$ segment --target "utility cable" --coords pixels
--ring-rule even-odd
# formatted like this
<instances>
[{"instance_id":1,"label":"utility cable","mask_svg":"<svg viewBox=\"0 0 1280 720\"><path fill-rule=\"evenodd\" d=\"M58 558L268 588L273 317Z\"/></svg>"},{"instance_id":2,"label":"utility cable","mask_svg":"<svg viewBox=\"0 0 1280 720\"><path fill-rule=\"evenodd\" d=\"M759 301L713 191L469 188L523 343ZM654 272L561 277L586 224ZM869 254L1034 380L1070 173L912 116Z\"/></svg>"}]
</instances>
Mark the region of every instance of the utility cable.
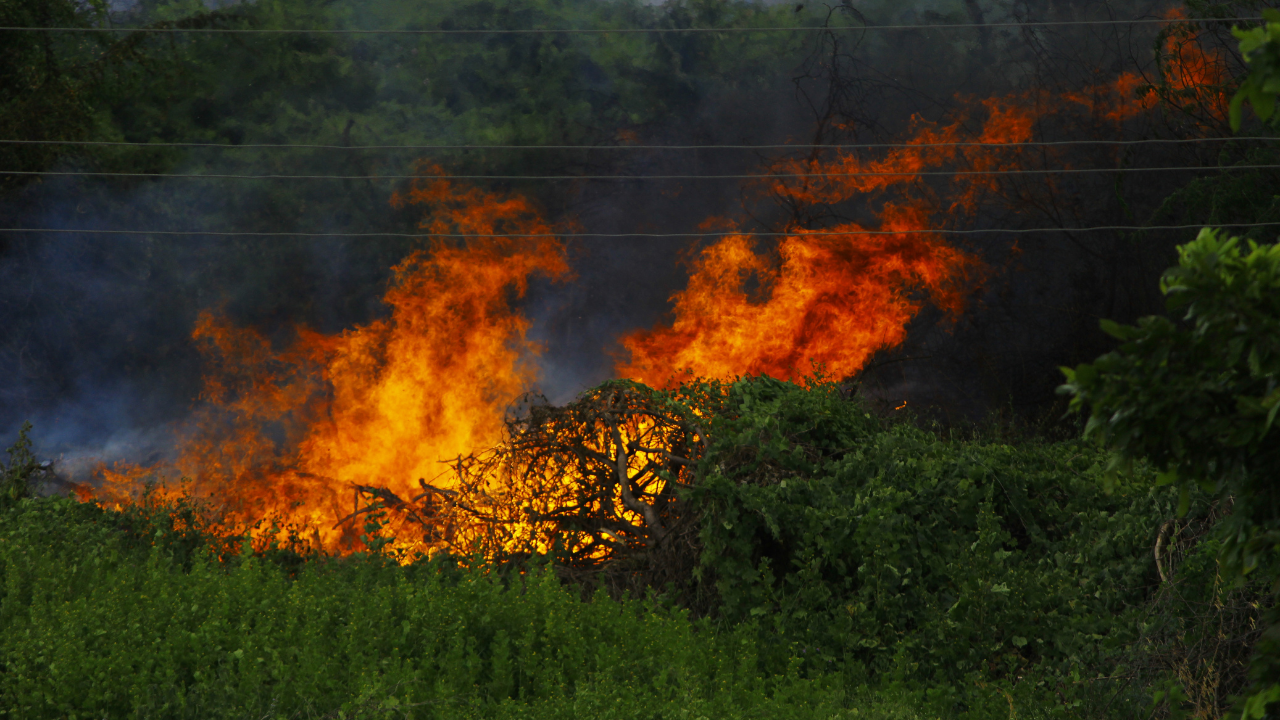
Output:
<instances>
[{"instance_id":1,"label":"utility cable","mask_svg":"<svg viewBox=\"0 0 1280 720\"><path fill-rule=\"evenodd\" d=\"M993 148L1044 147L1103 145L1124 146L1236 141L1278 141L1280 137L1252 136L1176 138L1155 138L1135 140L1096 140L1032 141L1016 143L962 142L904 143L790 144L659 145L496 145L488 144L466 145L370 145L272 144L268 143L248 144L181 142L72 141L66 140L0 140L0 145L51 145L156 148L214 148L230 150L271 149L343 150L347 151L426 150L457 151L478 150L766 150L859 149L949 147L989 147Z\"/></svg>"},{"instance_id":2,"label":"utility cable","mask_svg":"<svg viewBox=\"0 0 1280 720\"><path fill-rule=\"evenodd\" d=\"M492 234L371 232L361 233L327 232L242 232L218 231L116 230L49 228L0 228L0 233L20 233L124 235L247 237L301 237L451 239L540 238L607 238L611 239L634 238L743 237L793 237L871 235L938 234L947 235L975 235L991 233L1022 234L1058 232L1141 231L1199 229L1206 227L1204 223L1198 224L1142 226L1134 225L1117 225L1068 228L1040 228L940 229L770 232L739 232L729 231L666 233L633 232L629 233L496 233ZM1232 228L1272 227L1280 225L1279 221L1255 223L1225 223L1218 226Z\"/></svg>"},{"instance_id":3,"label":"utility cable","mask_svg":"<svg viewBox=\"0 0 1280 720\"><path fill-rule=\"evenodd\" d=\"M250 175L224 174L185 174L73 171L16 171L0 170L0 175L44 176L110 177L170 179L293 180L400 180L409 179L534 181L585 180L715 180L827 178L850 177L889 177L1029 175L1072 174L1124 172L1158 172L1280 169L1280 164L1261 164L1257 165L1156 167L1081 168L998 170L923 171L888 172L740 174L702 175L474 175L467 174L451 175L286 175L272 174Z\"/></svg>"},{"instance_id":4,"label":"utility cable","mask_svg":"<svg viewBox=\"0 0 1280 720\"><path fill-rule=\"evenodd\" d=\"M704 27L676 28L622 28L436 29L283 29L185 28L163 27L0 27L0 31L91 33L110 33L131 32L154 33L244 34L389 35L512 35L581 34L714 33L788 32L824 32L841 30L880 31L928 30L947 29L1028 28L1162 24L1178 24L1208 22L1262 22L1263 17L1233 17L1229 18L1147 18L1128 20L1098 20L934 24L870 25L836 27L822 26L708 28Z\"/></svg>"}]
</instances>

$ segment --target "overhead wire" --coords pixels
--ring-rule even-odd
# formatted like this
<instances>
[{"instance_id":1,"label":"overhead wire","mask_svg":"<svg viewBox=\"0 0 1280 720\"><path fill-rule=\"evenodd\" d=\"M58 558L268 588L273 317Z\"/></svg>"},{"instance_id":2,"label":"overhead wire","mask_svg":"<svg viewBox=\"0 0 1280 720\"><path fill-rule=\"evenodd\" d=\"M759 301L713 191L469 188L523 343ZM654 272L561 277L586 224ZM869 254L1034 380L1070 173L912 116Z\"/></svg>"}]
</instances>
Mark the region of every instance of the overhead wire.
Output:
<instances>
[{"instance_id":1,"label":"overhead wire","mask_svg":"<svg viewBox=\"0 0 1280 720\"><path fill-rule=\"evenodd\" d=\"M713 28L709 27L663 28L547 28L501 29L472 28L468 29L316 29L294 28L271 29L253 28L121 27L34 27L2 26L0 31L29 32L108 33L135 32L151 33L240 34L391 35L526 35L549 34L604 34L799 32L825 32L837 30L884 31L1005 28L1009 27L1030 28L1080 26L1179 24L1203 22L1262 22L1263 17L1232 17L1228 18L1146 18L1126 20L1087 20L974 23L825 26L785 26Z\"/></svg>"},{"instance_id":2,"label":"overhead wire","mask_svg":"<svg viewBox=\"0 0 1280 720\"><path fill-rule=\"evenodd\" d=\"M69 140L0 140L0 145L55 145L153 148L198 148L236 150L259 149L287 149L367 151L406 150L420 151L427 150L464 151L471 150L764 150L860 149L942 147L984 147L999 148L1104 145L1122 146L1237 141L1277 141L1279 137L1259 136L1234 136L1229 137L1177 138L1153 138L1134 140L1095 140L1033 141L1014 143L972 142L890 143L773 144L643 145L528 145L474 144L394 145L342 145L255 143L239 144L184 142L75 141Z\"/></svg>"},{"instance_id":3,"label":"overhead wire","mask_svg":"<svg viewBox=\"0 0 1280 720\"><path fill-rule=\"evenodd\" d=\"M286 180L394 180L417 179L533 181L590 180L596 181L619 180L724 180L865 177L974 176L1073 174L1127 172L1214 171L1280 169L1280 164L1251 164L1226 166L1181 166L988 170L926 171L877 171L840 173L826 172L802 173L690 175L684 174L641 175L479 175L465 174L433 175L411 174L363 175L296 175L262 174L251 175L214 173L208 174L150 173L82 171L18 171L0 170L0 175L41 176L109 177L171 179Z\"/></svg>"},{"instance_id":4,"label":"overhead wire","mask_svg":"<svg viewBox=\"0 0 1280 720\"><path fill-rule=\"evenodd\" d=\"M1201 223L1177 225L1114 225L1067 228L1055 227L1035 228L939 229L822 231L769 232L749 231L708 231L661 233L632 232L620 233L577 232L563 233L478 233L302 232L112 230L68 228L0 228L0 232L61 234L134 235L235 237L296 237L448 239L551 238L601 238L612 239L635 238L744 237L790 237L923 234L974 235L993 233L1020 234L1059 232L1142 231L1200 229L1207 225ZM1280 221L1275 222L1227 223L1221 226L1230 228L1280 227Z\"/></svg>"},{"instance_id":5,"label":"overhead wire","mask_svg":"<svg viewBox=\"0 0 1280 720\"><path fill-rule=\"evenodd\" d=\"M855 149L927 147L1042 147L1100 144L1123 146L1148 144L1229 141L1265 141L1277 138L1256 137L1119 140L1089 140L1011 143L956 142L948 143L763 144L759 145L498 145L494 144L426 145L379 145L363 146L308 144L253 144L233 145L218 143L37 140L0 140L0 144L27 144L85 146L117 146L163 148L281 149L370 150L701 150ZM395 34L506 34L646 32L796 31L831 29L824 27L569 29L442 29L396 30L224 29L214 28L66 28L0 27L0 31L118 32L123 31L168 32L362 34L380 33ZM855 29L898 29L1080 26L1161 23L1260 21L1264 18L1142 18L1129 20L1055 21L968 24L896 25L866 26ZM281 175L242 176L232 175L186 175L170 174L166 177L192 177L234 179L404 179L417 176L303 176ZM478 176L455 176L461 179L542 180L575 179L607 179L603 176ZM607 176L620 179L652 178L657 179L744 179L785 176L739 175L692 176ZM36 175L87 175L125 177L152 177L160 174L11 171L7 174ZM1183 170L1189 168L1150 168L1154 170Z\"/></svg>"},{"instance_id":6,"label":"overhead wire","mask_svg":"<svg viewBox=\"0 0 1280 720\"><path fill-rule=\"evenodd\" d=\"M701 28L419 29L378 30L356 29L298 29L135 27L0 27L0 31L18 32L256 34L385 35L483 35L820 32L836 30L901 31L911 30L1074 27L1212 22L1260 22L1262 17L1238 17L1230 18L1150 18L1115 20L886 25ZM1239 140L1264 141L1277 139L1273 137L1119 140L1094 140L1012 143L872 143L820 145L785 144L779 145L437 145L380 146L192 143L136 143L113 141L0 140L0 144L57 144L61 145L257 149L397 150L608 150L837 149L928 147L1037 147L1083 145L1129 145ZM1241 165L1224 167L1081 168L1015 170L703 175L449 175L448 179L493 180L611 180L780 179L806 177L919 176L1066 174L1097 172L1190 171L1277 169L1280 165ZM561 237L667 237L722 236L779 237L794 235L842 235L846 232L764 233L755 232L508 234L314 233L59 229L51 228L0 228L0 232L281 237L406 237L410 238ZM0 171L7 175L277 180L283 179L336 180L419 179L434 177L421 175L256 175L138 173L67 171ZM1126 231L1194 229L1201 225L1129 226L1112 225L1081 228L1042 228L1022 229L861 231L857 234L947 234ZM1277 226L1279 222L1231 225L1235 227Z\"/></svg>"}]
</instances>

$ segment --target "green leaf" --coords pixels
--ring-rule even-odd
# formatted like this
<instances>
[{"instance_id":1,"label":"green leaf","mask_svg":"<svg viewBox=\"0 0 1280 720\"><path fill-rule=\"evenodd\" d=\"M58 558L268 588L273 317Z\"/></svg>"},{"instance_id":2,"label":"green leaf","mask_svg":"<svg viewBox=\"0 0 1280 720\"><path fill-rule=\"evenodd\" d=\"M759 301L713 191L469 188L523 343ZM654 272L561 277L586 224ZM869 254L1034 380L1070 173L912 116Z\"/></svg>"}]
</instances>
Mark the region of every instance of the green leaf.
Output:
<instances>
[{"instance_id":1,"label":"green leaf","mask_svg":"<svg viewBox=\"0 0 1280 720\"><path fill-rule=\"evenodd\" d=\"M1239 132L1242 122L1242 108L1245 97L1244 90L1240 89L1235 94L1230 101L1229 106L1229 123L1233 132Z\"/></svg>"},{"instance_id":2,"label":"green leaf","mask_svg":"<svg viewBox=\"0 0 1280 720\"><path fill-rule=\"evenodd\" d=\"M1269 90L1268 87L1271 83L1273 79L1268 79L1267 83L1256 92L1253 95L1250 100L1254 110L1258 117L1264 121L1268 120L1273 113L1275 105L1276 96L1275 91Z\"/></svg>"},{"instance_id":3,"label":"green leaf","mask_svg":"<svg viewBox=\"0 0 1280 720\"><path fill-rule=\"evenodd\" d=\"M1280 701L1280 685L1273 684L1260 691L1255 692L1248 696L1245 702L1242 717L1246 720L1260 720L1268 716L1267 707L1271 703Z\"/></svg>"},{"instance_id":4,"label":"green leaf","mask_svg":"<svg viewBox=\"0 0 1280 720\"><path fill-rule=\"evenodd\" d=\"M1102 319L1100 322L1101 329L1109 335L1118 339L1127 340L1131 338L1135 329L1129 326L1125 326L1108 319Z\"/></svg>"}]
</instances>

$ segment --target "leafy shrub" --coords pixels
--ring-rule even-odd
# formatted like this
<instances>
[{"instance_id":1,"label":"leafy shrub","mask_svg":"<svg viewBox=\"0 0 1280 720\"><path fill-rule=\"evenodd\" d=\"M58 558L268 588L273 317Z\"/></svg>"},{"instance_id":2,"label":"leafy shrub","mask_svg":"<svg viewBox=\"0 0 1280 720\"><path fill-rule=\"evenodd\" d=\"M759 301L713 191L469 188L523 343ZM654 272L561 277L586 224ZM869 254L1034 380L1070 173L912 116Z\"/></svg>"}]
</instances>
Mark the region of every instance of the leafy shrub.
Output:
<instances>
[{"instance_id":1,"label":"leafy shrub","mask_svg":"<svg viewBox=\"0 0 1280 720\"><path fill-rule=\"evenodd\" d=\"M1082 696L1103 697L1085 676L1111 675L1138 635L1143 608L1157 577L1150 549L1161 521L1175 513L1171 494L1151 489L1109 496L1101 488L1107 455L1080 442L1014 446L980 442L947 442L910 424L886 424L824 383L808 389L764 377L740 380L730 391L730 412L715 425L698 484L691 492L708 515L702 529L704 576L717 587L726 621L757 621L784 653L795 647L815 670L839 669L882 680L933 686L943 709L956 709L975 701L971 690L946 698L946 689L1003 683L1077 714Z\"/></svg>"},{"instance_id":2,"label":"leafy shrub","mask_svg":"<svg viewBox=\"0 0 1280 720\"><path fill-rule=\"evenodd\" d=\"M1132 327L1105 322L1102 328L1122 341L1119 349L1069 371L1063 391L1073 395L1073 407L1090 411L1086 434L1115 450L1115 478L1136 485L1173 484L1182 491L1179 515L1188 507L1193 492L1199 490L1232 507L1217 529L1224 580L1233 584L1280 582L1280 492L1275 481L1280 455L1273 428L1280 404L1280 245L1241 244L1236 238L1223 239L1212 229L1204 229L1196 240L1180 248L1180 264L1166 272L1161 283L1170 310L1181 314L1180 320L1148 316ZM1264 717L1267 704L1280 700L1280 648L1271 629L1262 635L1254 668L1255 687L1244 707L1248 717ZM1143 458L1162 471L1158 477L1124 472ZM1275 629L1278 618L1273 610L1265 621Z\"/></svg>"},{"instance_id":3,"label":"leafy shrub","mask_svg":"<svg viewBox=\"0 0 1280 720\"><path fill-rule=\"evenodd\" d=\"M42 483L48 480L52 476L51 463L40 463L31 451L32 444L27 435L32 427L30 423L24 423L20 431L17 441L7 451L9 458L4 467L0 469L0 510L13 506L23 499L34 495Z\"/></svg>"},{"instance_id":4,"label":"leafy shrub","mask_svg":"<svg viewBox=\"0 0 1280 720\"><path fill-rule=\"evenodd\" d=\"M701 452L678 509L698 521L701 556L692 582L716 605L699 621L667 599L617 599L600 592L585 600L533 561L501 568L439 560L400 567L379 553L336 559L209 533L196 506L145 501L120 511L60 498L19 497L0 510L0 710L9 717L384 717L916 717L917 707L939 717L1111 717L1132 714L1160 687L1167 707L1219 708L1238 681L1241 643L1222 634L1252 628L1257 598L1218 586L1214 541L1201 542L1225 508L1192 488L1181 520L1172 488L1155 488L1156 473L1139 460L1114 494L1105 493L1106 451L1077 441L1008 443L987 439L948 440L904 422L886 422L821 379L803 387L767 378L746 378L730 384L696 382L662 401L696 404ZM37 467L22 442L9 467Z\"/></svg>"},{"instance_id":5,"label":"leafy shrub","mask_svg":"<svg viewBox=\"0 0 1280 720\"><path fill-rule=\"evenodd\" d=\"M189 561L162 544L140 547L113 520L113 512L65 498L29 499L0 518L0 716L20 718L121 717L509 717L550 718L759 717L763 718L914 717L909 707L890 698L849 710L838 677L801 679L795 661L784 662L778 674L761 673L757 641L748 631L717 631L689 620L683 611L644 601L615 602L602 594L584 603L547 573L536 570L514 578L428 562L403 568L374 557L308 561L293 576L251 554L220 561L207 551Z\"/></svg>"}]
</instances>

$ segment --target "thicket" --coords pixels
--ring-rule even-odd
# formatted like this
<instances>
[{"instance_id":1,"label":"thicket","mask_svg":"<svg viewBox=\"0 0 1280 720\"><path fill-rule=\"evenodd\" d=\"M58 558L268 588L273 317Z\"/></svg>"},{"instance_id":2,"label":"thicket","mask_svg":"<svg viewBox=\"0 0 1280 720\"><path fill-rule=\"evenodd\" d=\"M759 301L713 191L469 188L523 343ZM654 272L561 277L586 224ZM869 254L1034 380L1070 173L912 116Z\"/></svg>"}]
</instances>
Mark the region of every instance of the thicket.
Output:
<instances>
[{"instance_id":1,"label":"thicket","mask_svg":"<svg viewBox=\"0 0 1280 720\"><path fill-rule=\"evenodd\" d=\"M508 440L486 456L461 462L452 513L543 533L521 548L500 534L495 545L459 542L454 554L400 568L387 555L379 523L370 523L366 555L332 558L210 533L198 508L145 503L121 510L33 495L32 486L52 471L34 458L24 433L9 454L0 535L4 621L0 696L17 718L125 712L156 716L273 714L288 717L398 713L493 716L616 712L599 697L617 699L643 717L676 717L691 707L708 717L860 712L990 717L1222 716L1249 686L1245 665L1270 618L1273 522L1262 494L1274 458L1265 439L1274 416L1275 247L1241 248L1206 232L1166 277L1165 289L1187 322L1150 318L1134 329L1104 324L1127 344L1069 376L1068 387L1095 410L1086 433L1120 446L1119 463L1103 445L945 431L880 416L846 387L815 377L806 387L758 376L727 383L693 380L670 392L615 380L565 406L533 405L512 421ZM1263 640L1249 710L1259 718L1269 697L1270 646ZM405 511L372 490L373 511ZM503 487L466 485L477 477L502 477ZM448 503L416 514L447 521ZM633 615L661 626L627 625Z\"/></svg>"},{"instance_id":2,"label":"thicket","mask_svg":"<svg viewBox=\"0 0 1280 720\"><path fill-rule=\"evenodd\" d=\"M602 596L583 603L545 571L509 576L430 563L404 568L377 558L312 560L290 575L269 560L248 555L220 559L204 547L184 558L159 527L149 538L123 531L116 514L66 498L25 501L17 511L8 511L0 528L0 627L0 716L16 718L478 717L585 718L722 717L854 718L838 685L781 668L777 675L760 672L756 639L747 631L714 632L689 620L685 612L653 602L616 602ZM889 704L881 716L909 718L915 715Z\"/></svg>"},{"instance_id":3,"label":"thicket","mask_svg":"<svg viewBox=\"0 0 1280 720\"><path fill-rule=\"evenodd\" d=\"M1169 315L1142 318L1135 327L1104 321L1102 328L1122 344L1094 362L1064 370L1068 381L1061 391L1072 395L1072 409L1089 411L1085 434L1114 451L1108 478L1112 484L1135 481L1130 468L1140 459L1160 470L1155 483L1180 488L1179 516L1185 514L1196 489L1230 510L1216 527L1221 581L1235 588L1258 587L1256 607L1264 610L1255 634L1260 636L1250 671L1251 685L1240 703L1245 718L1264 718L1280 700L1280 646L1275 639L1280 620L1274 601L1280 586L1280 521L1274 477L1280 461L1272 431L1280 406L1280 347L1277 340L1280 329L1280 244L1263 245L1205 228L1195 241L1179 248L1179 263L1164 274L1160 284ZM1231 126L1238 130L1243 123L1243 105L1247 101L1260 121L1275 127L1274 108L1280 85L1280 13L1267 8L1262 27L1233 30L1250 70L1231 102ZM1184 699L1181 685L1169 689L1171 704Z\"/></svg>"},{"instance_id":4,"label":"thicket","mask_svg":"<svg viewBox=\"0 0 1280 720\"><path fill-rule=\"evenodd\" d=\"M1274 638L1277 619L1273 595L1280 586L1280 537L1274 478L1279 459L1272 429L1280 402L1277 375L1280 370L1280 305L1280 245L1245 244L1206 228L1197 240L1181 248L1181 264L1165 273L1162 285L1172 317L1147 317L1133 327L1104 322L1104 329L1121 341L1119 348L1093 362L1068 371L1064 390L1073 394L1073 407L1090 411L1085 434L1115 450L1110 472L1112 485L1132 483L1176 486L1181 492L1178 515L1185 515L1193 492L1203 493L1230 510L1214 529L1220 546L1220 581L1229 587L1255 587L1259 606L1266 611L1259 619L1260 641L1250 676L1253 681L1244 710L1246 718L1265 718L1268 706L1280 699L1280 658ZM1134 476L1130 469L1140 459L1161 472L1154 478Z\"/></svg>"},{"instance_id":5,"label":"thicket","mask_svg":"<svg viewBox=\"0 0 1280 720\"><path fill-rule=\"evenodd\" d=\"M831 382L802 386L750 377L691 397L716 398L722 413L702 428L709 442L675 511L695 520L688 579L703 602L691 608L668 572L617 590L618 561L633 575L653 570L635 563L648 546L600 560L595 592L590 572L564 573L556 557L440 558L400 567L371 539L371 553L336 559L207 534L197 508L147 503L117 511L64 498L21 497L0 516L1 705L14 717L112 716L199 717L461 716L796 717L870 716L1120 717L1143 711L1177 673L1214 689L1199 700L1218 710L1239 687L1242 639L1227 640L1204 624L1203 609L1231 598L1214 586L1213 543L1199 542L1194 525L1211 523L1215 508L1197 496L1175 531L1177 493L1140 485L1107 496L1101 487L1109 455L1082 442L1009 444L981 439L952 440L935 432L877 417ZM1217 644L1216 665L1199 664L1205 642ZM19 454L7 479L31 465ZM1230 611L1252 618L1248 604Z\"/></svg>"},{"instance_id":6,"label":"thicket","mask_svg":"<svg viewBox=\"0 0 1280 720\"><path fill-rule=\"evenodd\" d=\"M1114 493L1105 488L1110 455L1086 442L1006 441L1002 434L960 433L882 418L836 384L816 379L807 388L763 377L723 384L695 381L668 393L618 381L588 392L565 408L543 407L512 426L510 439L481 465L488 474L499 470L515 513L499 518L506 526L536 527L528 547L502 531L490 537L490 556L512 558L492 548L560 547L554 558L564 580L611 588L616 597L648 588L723 624L756 626L764 656L776 663L798 649L806 673L839 673L849 682L913 689L931 713L992 711L991 698L1050 715L1116 717L1146 708L1155 692L1184 686L1188 704L1216 716L1245 685L1244 661L1256 637L1257 590L1226 588L1215 573L1216 542L1207 534L1226 510L1198 495L1180 516L1175 492L1143 485L1155 472L1137 464L1134 486ZM653 482L665 470L627 457L654 443L609 441L614 426L658 428L676 449L665 472L680 491ZM464 491L462 516L483 514L494 507L486 501L472 506ZM535 501L549 491L547 477L556 478L550 512ZM643 512L621 508L650 502L657 525Z\"/></svg>"}]
</instances>

